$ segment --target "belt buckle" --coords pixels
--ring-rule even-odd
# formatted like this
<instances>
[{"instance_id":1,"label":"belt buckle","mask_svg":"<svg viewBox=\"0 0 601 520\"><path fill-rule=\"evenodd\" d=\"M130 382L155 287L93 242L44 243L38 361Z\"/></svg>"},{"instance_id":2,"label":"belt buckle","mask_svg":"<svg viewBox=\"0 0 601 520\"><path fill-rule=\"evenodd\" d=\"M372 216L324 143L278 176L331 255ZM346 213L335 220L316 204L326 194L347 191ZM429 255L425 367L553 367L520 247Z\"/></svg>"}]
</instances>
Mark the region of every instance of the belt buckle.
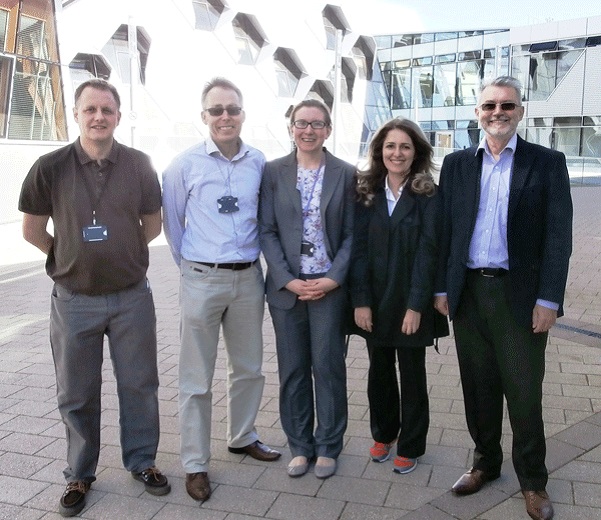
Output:
<instances>
[{"instance_id":1,"label":"belt buckle","mask_svg":"<svg viewBox=\"0 0 601 520\"><path fill-rule=\"evenodd\" d=\"M496 276L493 274L488 274L486 273L486 269L482 268L481 267L480 272L481 276L489 278L493 278Z\"/></svg>"}]
</instances>

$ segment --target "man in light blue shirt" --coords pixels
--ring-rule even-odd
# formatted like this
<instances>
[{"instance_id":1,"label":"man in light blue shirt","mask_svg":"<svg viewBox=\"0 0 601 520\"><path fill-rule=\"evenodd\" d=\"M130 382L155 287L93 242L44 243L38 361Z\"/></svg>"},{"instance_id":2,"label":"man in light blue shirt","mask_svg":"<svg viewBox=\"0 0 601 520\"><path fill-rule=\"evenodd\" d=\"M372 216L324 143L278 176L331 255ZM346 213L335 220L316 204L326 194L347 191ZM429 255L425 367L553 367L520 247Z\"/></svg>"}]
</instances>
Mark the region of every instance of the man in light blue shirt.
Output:
<instances>
[{"instance_id":1,"label":"man in light blue shirt","mask_svg":"<svg viewBox=\"0 0 601 520\"><path fill-rule=\"evenodd\" d=\"M485 136L479 147L459 151L445 157L440 176L441 226L439 269L436 286L435 307L453 321L468 429L475 444L472 468L458 479L451 489L458 495L468 495L479 491L484 484L499 477L503 460L501 441L505 397L513 435L512 460L530 518L548 520L553 517L553 507L546 490L548 471L545 464L546 446L542 413L542 386L545 369L545 350L549 330L561 314L572 244L572 205L566 160L563 154L526 141L515 133L524 113L520 83L513 77L500 77L486 84L482 90L476 114Z\"/></svg>"},{"instance_id":2,"label":"man in light blue shirt","mask_svg":"<svg viewBox=\"0 0 601 520\"><path fill-rule=\"evenodd\" d=\"M245 454L262 461L274 461L281 454L260 442L254 426L262 397L264 378L261 371L263 342L264 282L259 257L257 218L259 190L265 158L261 152L243 143L239 136L245 118L240 90L226 78L215 78L205 86L202 95L202 119L209 129L210 137L177 156L163 174L163 197L164 229L174 260L181 270L180 300L181 310L179 377L179 403L182 464L186 473L186 490L193 499L204 501L210 497L211 489L207 472L210 456L211 392L219 335L222 327L227 357L227 385L228 413L227 440L229 452Z\"/></svg>"}]
</instances>

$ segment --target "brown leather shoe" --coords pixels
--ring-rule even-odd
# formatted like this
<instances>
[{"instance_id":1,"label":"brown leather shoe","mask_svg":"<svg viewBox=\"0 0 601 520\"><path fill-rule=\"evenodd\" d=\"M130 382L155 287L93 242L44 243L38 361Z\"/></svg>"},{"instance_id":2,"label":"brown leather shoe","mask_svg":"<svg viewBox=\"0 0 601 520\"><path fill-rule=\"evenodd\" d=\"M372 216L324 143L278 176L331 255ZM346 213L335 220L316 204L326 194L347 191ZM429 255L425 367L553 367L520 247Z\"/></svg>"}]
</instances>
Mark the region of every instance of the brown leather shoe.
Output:
<instances>
[{"instance_id":1,"label":"brown leather shoe","mask_svg":"<svg viewBox=\"0 0 601 520\"><path fill-rule=\"evenodd\" d=\"M89 491L91 484L90 482L80 481L72 481L67 483L66 488L59 502L59 512L62 517L70 517L78 515L82 511L86 504L85 495Z\"/></svg>"},{"instance_id":2,"label":"brown leather shoe","mask_svg":"<svg viewBox=\"0 0 601 520\"><path fill-rule=\"evenodd\" d=\"M228 447L228 452L239 454L246 454L257 460L270 462L279 459L281 455L281 453L270 448L264 444L257 440L251 444L241 448Z\"/></svg>"},{"instance_id":3,"label":"brown leather shoe","mask_svg":"<svg viewBox=\"0 0 601 520\"><path fill-rule=\"evenodd\" d=\"M546 491L527 491L523 490L522 492L525 498L527 512L532 519L537 520L549 520L553 518L554 513L552 504Z\"/></svg>"},{"instance_id":4,"label":"brown leather shoe","mask_svg":"<svg viewBox=\"0 0 601 520\"><path fill-rule=\"evenodd\" d=\"M197 473L186 473L186 489L189 495L194 499L200 501L205 501L209 499L211 495L211 489L208 477L207 472L201 472Z\"/></svg>"},{"instance_id":5,"label":"brown leather shoe","mask_svg":"<svg viewBox=\"0 0 601 520\"><path fill-rule=\"evenodd\" d=\"M489 476L482 470L471 468L469 471L462 475L452 487L453 492L458 495L469 495L478 492L486 482L497 479L499 475L493 476Z\"/></svg>"}]
</instances>

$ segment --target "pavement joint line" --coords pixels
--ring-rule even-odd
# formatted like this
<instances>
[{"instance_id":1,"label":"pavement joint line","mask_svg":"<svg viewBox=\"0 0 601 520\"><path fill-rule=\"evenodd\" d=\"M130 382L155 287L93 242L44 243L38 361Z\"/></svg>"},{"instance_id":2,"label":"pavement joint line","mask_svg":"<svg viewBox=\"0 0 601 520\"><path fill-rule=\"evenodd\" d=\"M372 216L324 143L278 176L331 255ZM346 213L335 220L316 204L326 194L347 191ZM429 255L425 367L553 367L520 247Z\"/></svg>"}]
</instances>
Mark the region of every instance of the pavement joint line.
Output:
<instances>
[{"instance_id":1,"label":"pavement joint line","mask_svg":"<svg viewBox=\"0 0 601 520\"><path fill-rule=\"evenodd\" d=\"M520 492L519 484L512 487L508 486L504 489L497 487L494 481L487 486L494 490L505 495L492 502L480 501L483 507L479 508L475 508L471 510L473 516L469 516L469 519L478 519L483 514L493 509L502 503L510 499L515 495ZM418 515L423 512L425 513L425 507L430 506L445 514L453 514L449 510L444 507L439 505L443 497L451 496L459 500L464 497L458 496L450 490L424 504L415 510L411 511L411 515ZM568 460L549 471L549 479L553 479L553 474L574 461L601 446L601 437L598 444L587 449L581 448L583 452L573 459ZM573 428L582 423L591 422L591 419L596 416L601 416L601 412L597 412L569 426L567 429ZM574 445L567 441L560 438L565 430L563 430L546 438L548 440L557 438L559 442ZM509 474L512 478L516 476L512 464ZM511 460L511 456L504 459L504 463ZM486 493L486 488L483 493Z\"/></svg>"},{"instance_id":2,"label":"pavement joint line","mask_svg":"<svg viewBox=\"0 0 601 520\"><path fill-rule=\"evenodd\" d=\"M462 400L456 355L451 336L441 341L441 354L431 361L432 375L428 374L437 404L429 449L432 469L420 476L419 469L405 480L382 477L365 457L363 445L369 441L368 411L365 390L367 363L363 346L351 340L349 374L349 405L356 411L345 436L346 465L339 475L309 495L290 491L278 475L283 471L279 465L261 473L257 464L244 464L247 474L217 452L215 458L220 475L215 480L222 489L208 509L187 500L181 477L177 422L178 274L165 241L158 239L150 245L151 255L149 274L157 304L157 318L161 326L159 367L162 373L160 466L176 485L173 495L161 500L163 507L142 491L138 506L149 509L148 513L138 512L147 519L184 518L212 515L216 518L296 518L320 512L331 520L358 518L456 519L469 520L500 518L507 520L523 520L527 516L509 453L512 432L504 429L503 479L487 485L474 499L457 497L449 490L455 474L467 470L473 446L463 419ZM64 456L64 431L59 423L47 431L54 440L50 445L37 441L35 433L21 433L35 428L40 414L42 423L57 416L54 397L50 398L53 369L47 336L48 305L46 301L52 282L44 273L44 259L18 246L23 240L18 225L0 226L0 236L8 246L0 251L0 300L4 302L0 314L0 483L0 518L55 518ZM597 268L601 261L601 213L597 210L601 195L601 187L574 189L574 254L570 269L570 289L566 295L566 312L551 330L553 352L562 355L550 361L555 378L543 389L551 404L547 435L550 491L558 520L601 518L601 504L597 493L601 460L601 400L598 393L601 317L598 297L601 286ZM103 443L103 486L91 498L85 517L110 517L114 504L129 503L129 493L121 481L123 474L118 445L116 391L107 363L107 381L102 399L108 398L107 443ZM265 323L266 385L260 427L269 444L285 448L286 442L277 419L278 384L274 334L266 307ZM225 435L224 381L226 361L223 353L221 371L214 379L220 417L213 416L219 429L215 435L222 441ZM565 385L588 390L585 397L579 397L555 393ZM373 491L388 485L385 501L370 505ZM31 475L38 462L36 456L53 462ZM29 439L31 455L22 454L24 438ZM245 508L235 490L241 490L242 498L254 507ZM404 494L412 494L411 506L405 508ZM290 504L294 510L283 513L282 508ZM277 507L263 507L268 500Z\"/></svg>"},{"instance_id":3,"label":"pavement joint line","mask_svg":"<svg viewBox=\"0 0 601 520\"><path fill-rule=\"evenodd\" d=\"M579 327L558 323L557 322L554 326L560 329L578 333L583 335L597 338L601 339L601 333L599 333ZM599 346L601 347L601 343Z\"/></svg>"},{"instance_id":4,"label":"pavement joint line","mask_svg":"<svg viewBox=\"0 0 601 520\"><path fill-rule=\"evenodd\" d=\"M23 279L45 272L43 261L41 264L37 264L29 267L6 271L6 269L2 269L5 271L0 276L0 284L11 283Z\"/></svg>"}]
</instances>

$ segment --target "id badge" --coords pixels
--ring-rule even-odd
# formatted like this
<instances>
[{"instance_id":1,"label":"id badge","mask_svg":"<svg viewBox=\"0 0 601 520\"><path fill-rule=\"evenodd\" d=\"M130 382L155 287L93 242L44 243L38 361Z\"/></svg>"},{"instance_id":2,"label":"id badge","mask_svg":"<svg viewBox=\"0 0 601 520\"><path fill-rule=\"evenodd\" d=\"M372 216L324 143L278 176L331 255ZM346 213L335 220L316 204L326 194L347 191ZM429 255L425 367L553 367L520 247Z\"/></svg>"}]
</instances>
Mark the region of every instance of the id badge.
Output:
<instances>
[{"instance_id":1,"label":"id badge","mask_svg":"<svg viewBox=\"0 0 601 520\"><path fill-rule=\"evenodd\" d=\"M238 197L228 196L224 196L217 200L218 208L219 213L231 213L239 211L238 201Z\"/></svg>"},{"instance_id":2,"label":"id badge","mask_svg":"<svg viewBox=\"0 0 601 520\"><path fill-rule=\"evenodd\" d=\"M302 241L301 244L301 254L302 256L313 257L314 255L314 251L315 247L314 244L308 241Z\"/></svg>"},{"instance_id":3,"label":"id badge","mask_svg":"<svg viewBox=\"0 0 601 520\"><path fill-rule=\"evenodd\" d=\"M91 226L84 226L82 229L83 237L83 241L86 242L104 241L108 239L108 234L107 227L103 225L93 225Z\"/></svg>"}]
</instances>

